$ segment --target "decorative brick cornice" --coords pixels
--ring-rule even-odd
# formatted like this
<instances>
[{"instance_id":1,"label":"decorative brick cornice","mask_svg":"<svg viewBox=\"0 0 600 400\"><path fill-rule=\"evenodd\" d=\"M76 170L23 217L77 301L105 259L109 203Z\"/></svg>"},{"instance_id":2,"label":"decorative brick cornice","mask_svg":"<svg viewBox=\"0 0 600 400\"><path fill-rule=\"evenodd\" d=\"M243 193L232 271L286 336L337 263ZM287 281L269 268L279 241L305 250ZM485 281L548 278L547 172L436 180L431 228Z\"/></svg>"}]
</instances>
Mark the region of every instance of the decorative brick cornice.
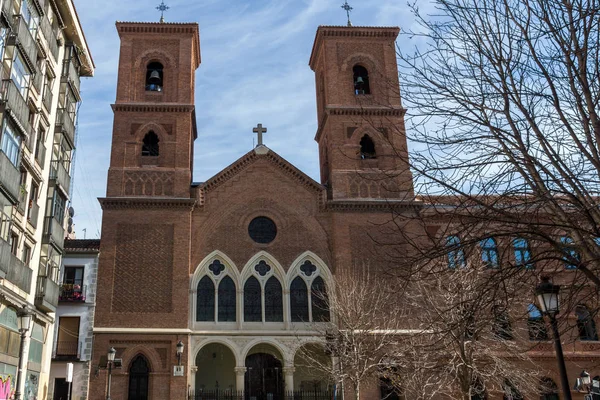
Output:
<instances>
[{"instance_id":1,"label":"decorative brick cornice","mask_svg":"<svg viewBox=\"0 0 600 400\"><path fill-rule=\"evenodd\" d=\"M118 21L116 24L119 34L124 33L147 33L170 34L179 34L184 33L193 34L199 31L199 27L197 23L176 23L162 22L164 23L156 22L140 22Z\"/></svg>"},{"instance_id":2,"label":"decorative brick cornice","mask_svg":"<svg viewBox=\"0 0 600 400\"><path fill-rule=\"evenodd\" d=\"M423 205L423 203L416 201L390 200L380 199L375 199L371 200L365 199L363 200L340 200L328 201L325 206L327 211L350 212L389 212L393 210L396 211L400 209L407 210L419 210Z\"/></svg>"},{"instance_id":3,"label":"decorative brick cornice","mask_svg":"<svg viewBox=\"0 0 600 400\"><path fill-rule=\"evenodd\" d=\"M187 104L162 104L132 103L120 103L116 104L111 105L113 112L119 111L124 112L131 112L162 113L162 112L169 113L189 113L195 111L195 106Z\"/></svg>"},{"instance_id":4,"label":"decorative brick cornice","mask_svg":"<svg viewBox=\"0 0 600 400\"><path fill-rule=\"evenodd\" d=\"M255 150L250 151L235 162L227 167L219 173L208 180L200 186L201 193L199 198L204 199L207 193L213 190L226 182L258 160L265 159L274 164L277 168L308 189L316 193L320 196L320 203L322 204L324 199L325 187L316 182L311 178L276 153L265 147L266 153L260 154Z\"/></svg>"},{"instance_id":5,"label":"decorative brick cornice","mask_svg":"<svg viewBox=\"0 0 600 400\"><path fill-rule=\"evenodd\" d=\"M382 38L382 39L394 41L400 32L400 27L368 27L364 26L360 27L334 26L320 26L317 30L309 63L311 69L315 70L316 58L322 46L325 37L331 37L365 38Z\"/></svg>"},{"instance_id":6,"label":"decorative brick cornice","mask_svg":"<svg viewBox=\"0 0 600 400\"><path fill-rule=\"evenodd\" d=\"M396 107L378 107L327 107L326 112L331 115L372 116L397 117L401 117L405 115L407 109Z\"/></svg>"},{"instance_id":7,"label":"decorative brick cornice","mask_svg":"<svg viewBox=\"0 0 600 400\"><path fill-rule=\"evenodd\" d=\"M192 211L196 204L196 199L180 198L145 198L123 197L113 197L109 198L98 198L103 210L130 209L163 209L167 208L174 209L188 209Z\"/></svg>"}]
</instances>

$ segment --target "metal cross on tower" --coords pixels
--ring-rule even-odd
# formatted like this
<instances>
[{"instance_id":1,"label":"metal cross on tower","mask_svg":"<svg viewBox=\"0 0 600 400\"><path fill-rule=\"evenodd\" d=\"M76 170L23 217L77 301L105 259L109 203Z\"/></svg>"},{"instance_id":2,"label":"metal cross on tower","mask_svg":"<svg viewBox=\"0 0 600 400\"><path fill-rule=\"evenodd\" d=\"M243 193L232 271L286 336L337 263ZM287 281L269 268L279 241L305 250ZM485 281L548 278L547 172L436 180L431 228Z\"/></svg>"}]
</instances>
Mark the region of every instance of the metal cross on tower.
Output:
<instances>
[{"instance_id":1,"label":"metal cross on tower","mask_svg":"<svg viewBox=\"0 0 600 400\"><path fill-rule=\"evenodd\" d=\"M350 28L352 25L350 17L350 12L354 9L348 4L347 0L345 0L345 3L340 7L347 11L348 25Z\"/></svg>"},{"instance_id":2,"label":"metal cross on tower","mask_svg":"<svg viewBox=\"0 0 600 400\"><path fill-rule=\"evenodd\" d=\"M257 146L259 146L263 145L263 138L262 134L267 132L267 128L265 127L263 128L262 124L258 124L256 128L253 129L253 132L258 134L258 142Z\"/></svg>"},{"instance_id":3,"label":"metal cross on tower","mask_svg":"<svg viewBox=\"0 0 600 400\"><path fill-rule=\"evenodd\" d=\"M169 8L166 4L165 6L164 0L162 0L160 5L155 8L161 12L161 16L160 21L162 23L164 23L164 12L170 9Z\"/></svg>"}]
</instances>

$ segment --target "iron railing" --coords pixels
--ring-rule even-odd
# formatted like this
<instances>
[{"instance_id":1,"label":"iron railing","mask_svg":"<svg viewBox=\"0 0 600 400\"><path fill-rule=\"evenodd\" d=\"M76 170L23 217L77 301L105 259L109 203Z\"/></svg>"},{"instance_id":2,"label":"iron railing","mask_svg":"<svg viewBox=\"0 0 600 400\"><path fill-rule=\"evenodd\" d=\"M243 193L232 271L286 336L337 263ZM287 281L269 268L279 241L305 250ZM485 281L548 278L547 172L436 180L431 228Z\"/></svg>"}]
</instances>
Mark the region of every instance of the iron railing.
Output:
<instances>
[{"instance_id":1,"label":"iron railing","mask_svg":"<svg viewBox=\"0 0 600 400\"><path fill-rule=\"evenodd\" d=\"M57 111L56 123L57 129L65 134L72 146L74 146L75 125L70 113L69 113L67 109L63 108L59 108Z\"/></svg>"},{"instance_id":2,"label":"iron railing","mask_svg":"<svg viewBox=\"0 0 600 400\"><path fill-rule=\"evenodd\" d=\"M55 181L59 185L63 188L66 193L69 193L70 184L71 178L69 173L65 167L63 161L52 161L50 175L50 179Z\"/></svg>"},{"instance_id":3,"label":"iron railing","mask_svg":"<svg viewBox=\"0 0 600 400\"><path fill-rule=\"evenodd\" d=\"M56 348L55 357L62 357L79 358L79 340L71 340L69 341L57 341L57 346Z\"/></svg>"},{"instance_id":4,"label":"iron railing","mask_svg":"<svg viewBox=\"0 0 600 400\"><path fill-rule=\"evenodd\" d=\"M55 312L58 304L59 291L59 287L57 283L53 281L47 276L38 276L36 293L35 302L35 306L47 312Z\"/></svg>"},{"instance_id":5,"label":"iron railing","mask_svg":"<svg viewBox=\"0 0 600 400\"><path fill-rule=\"evenodd\" d=\"M13 200L15 203L18 199L20 194L20 173L16 166L15 166L4 152L0 149L0 186Z\"/></svg>"},{"instance_id":6,"label":"iron railing","mask_svg":"<svg viewBox=\"0 0 600 400\"><path fill-rule=\"evenodd\" d=\"M255 392L234 391L225 389L208 390L198 389L197 390L189 392L188 400L331 400L335 399L334 392L330 391L292 391L276 393L264 393L259 391Z\"/></svg>"},{"instance_id":7,"label":"iron railing","mask_svg":"<svg viewBox=\"0 0 600 400\"><path fill-rule=\"evenodd\" d=\"M31 135L32 129L29 121L30 113L30 109L28 106L24 96L11 79L7 79L2 82L1 94L2 92L2 99L6 104L6 108L9 109L14 118L22 127L27 135Z\"/></svg>"},{"instance_id":8,"label":"iron railing","mask_svg":"<svg viewBox=\"0 0 600 400\"><path fill-rule=\"evenodd\" d=\"M86 293L87 289L86 285L76 284L69 284L65 283L60 286L59 297L59 302L85 302L86 298Z\"/></svg>"}]
</instances>

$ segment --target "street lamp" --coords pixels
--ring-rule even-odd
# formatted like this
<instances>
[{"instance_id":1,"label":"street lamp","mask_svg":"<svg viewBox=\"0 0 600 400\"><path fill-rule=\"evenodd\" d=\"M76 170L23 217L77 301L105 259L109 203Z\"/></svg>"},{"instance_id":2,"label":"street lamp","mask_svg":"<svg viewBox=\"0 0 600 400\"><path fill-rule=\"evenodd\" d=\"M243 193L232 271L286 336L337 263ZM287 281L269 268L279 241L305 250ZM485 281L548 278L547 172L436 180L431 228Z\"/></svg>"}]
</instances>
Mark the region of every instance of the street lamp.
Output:
<instances>
[{"instance_id":1,"label":"street lamp","mask_svg":"<svg viewBox=\"0 0 600 400\"><path fill-rule=\"evenodd\" d=\"M17 311L17 315L18 329L21 336L20 340L19 361L18 368L16 385L15 400L21 400L21 394L20 389L26 362L24 355L26 334L30 329L33 315L30 309L25 305L21 309Z\"/></svg>"},{"instance_id":2,"label":"street lamp","mask_svg":"<svg viewBox=\"0 0 600 400\"><path fill-rule=\"evenodd\" d=\"M112 346L107 353L108 375L108 387L106 400L111 400L111 386L112 370L113 364L115 359L116 351Z\"/></svg>"},{"instance_id":3,"label":"street lamp","mask_svg":"<svg viewBox=\"0 0 600 400\"><path fill-rule=\"evenodd\" d=\"M554 344L560 375L563 394L565 400L572 400L566 369L564 358L556 316L559 312L559 296L560 286L552 284L547 277L543 277L541 283L536 287L535 292L540 309L543 314L549 317L554 338Z\"/></svg>"},{"instance_id":4,"label":"street lamp","mask_svg":"<svg viewBox=\"0 0 600 400\"><path fill-rule=\"evenodd\" d=\"M573 388L579 392L587 393L586 400L595 400L600 398L600 381L595 376L592 380L589 373L585 370L581 372L580 377L576 379L576 386Z\"/></svg>"},{"instance_id":5,"label":"street lamp","mask_svg":"<svg viewBox=\"0 0 600 400\"><path fill-rule=\"evenodd\" d=\"M176 348L176 352L178 360L178 364L180 367L181 363L181 359L184 348L184 345L182 341L181 340L177 343Z\"/></svg>"}]
</instances>

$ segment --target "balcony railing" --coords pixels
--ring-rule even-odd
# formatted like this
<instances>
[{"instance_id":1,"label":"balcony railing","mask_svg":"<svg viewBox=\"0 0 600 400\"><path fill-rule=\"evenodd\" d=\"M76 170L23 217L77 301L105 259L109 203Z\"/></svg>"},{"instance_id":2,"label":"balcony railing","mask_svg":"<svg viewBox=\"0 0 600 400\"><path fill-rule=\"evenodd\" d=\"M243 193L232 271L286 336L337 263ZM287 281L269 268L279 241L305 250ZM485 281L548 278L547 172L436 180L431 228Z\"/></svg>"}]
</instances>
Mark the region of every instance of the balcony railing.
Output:
<instances>
[{"instance_id":1,"label":"balcony railing","mask_svg":"<svg viewBox=\"0 0 600 400\"><path fill-rule=\"evenodd\" d=\"M5 107L10 111L14 118L21 126L23 128L27 135L31 135L32 129L29 120L30 110L25 99L13 81L9 79L2 81L2 99L5 103Z\"/></svg>"},{"instance_id":2,"label":"balcony railing","mask_svg":"<svg viewBox=\"0 0 600 400\"><path fill-rule=\"evenodd\" d=\"M76 284L62 284L60 288L59 299L60 302L85 302L86 298L86 293L87 289L86 285Z\"/></svg>"},{"instance_id":3,"label":"balcony railing","mask_svg":"<svg viewBox=\"0 0 600 400\"><path fill-rule=\"evenodd\" d=\"M69 194L70 182L71 178L68 171L66 169L63 162L59 161L52 161L50 176L50 180L54 180L56 184L62 187L65 192Z\"/></svg>"},{"instance_id":4,"label":"balcony railing","mask_svg":"<svg viewBox=\"0 0 600 400\"><path fill-rule=\"evenodd\" d=\"M31 200L29 204L29 209L28 216L27 218L30 224L35 228L37 228L38 224L38 222L39 212L40 208L36 201Z\"/></svg>"},{"instance_id":5,"label":"balcony railing","mask_svg":"<svg viewBox=\"0 0 600 400\"><path fill-rule=\"evenodd\" d=\"M71 358L79 358L79 342L77 337L77 340L63 341L57 341L56 356L58 358L66 357Z\"/></svg>"},{"instance_id":6,"label":"balcony railing","mask_svg":"<svg viewBox=\"0 0 600 400\"><path fill-rule=\"evenodd\" d=\"M33 86L34 86L38 94L42 94L43 74L40 72L36 72L33 76L32 78L33 82Z\"/></svg>"},{"instance_id":7,"label":"balcony railing","mask_svg":"<svg viewBox=\"0 0 600 400\"><path fill-rule=\"evenodd\" d=\"M38 31L38 35L42 35L48 45L49 51L55 61L59 60L58 59L58 52L59 50L56 35L55 35L51 24L47 17L43 17L40 22L39 30Z\"/></svg>"},{"instance_id":8,"label":"balcony railing","mask_svg":"<svg viewBox=\"0 0 600 400\"><path fill-rule=\"evenodd\" d=\"M62 82L69 82L72 86L73 90L79 95L80 91L80 80L79 69L73 61L73 58L69 59L65 59L63 63L63 67L61 79Z\"/></svg>"},{"instance_id":9,"label":"balcony railing","mask_svg":"<svg viewBox=\"0 0 600 400\"><path fill-rule=\"evenodd\" d=\"M4 152L0 150L0 188L9 195L12 199L15 204L19 198L20 190L20 173L19 171Z\"/></svg>"},{"instance_id":10,"label":"balcony railing","mask_svg":"<svg viewBox=\"0 0 600 400\"><path fill-rule=\"evenodd\" d=\"M53 216L46 216L44 222L44 232L43 243L55 243L61 250L64 246L64 242L65 232L62 224L57 221Z\"/></svg>"},{"instance_id":11,"label":"balcony railing","mask_svg":"<svg viewBox=\"0 0 600 400\"><path fill-rule=\"evenodd\" d=\"M74 145L74 141L75 129L74 122L72 118L70 113L65 108L61 108L57 110L56 127L56 131L62 132L67 137L70 142L73 147Z\"/></svg>"},{"instance_id":12,"label":"balcony railing","mask_svg":"<svg viewBox=\"0 0 600 400\"><path fill-rule=\"evenodd\" d=\"M15 15L13 18L13 24L16 35L13 35L8 43L10 45L18 45L24 54L29 60L31 65L35 67L37 60L37 52L38 52L36 44L31 32L27 24L21 15Z\"/></svg>"},{"instance_id":13,"label":"balcony railing","mask_svg":"<svg viewBox=\"0 0 600 400\"><path fill-rule=\"evenodd\" d=\"M43 142L38 140L35 153L35 158L40 167L43 169L45 161L46 153L46 148Z\"/></svg>"},{"instance_id":14,"label":"balcony railing","mask_svg":"<svg viewBox=\"0 0 600 400\"><path fill-rule=\"evenodd\" d=\"M18 287L28 293L30 289L33 271L29 268L11 252L10 244L0 238L0 276L14 284Z\"/></svg>"},{"instance_id":15,"label":"balcony railing","mask_svg":"<svg viewBox=\"0 0 600 400\"><path fill-rule=\"evenodd\" d=\"M52 102L53 96L52 92L48 84L46 84L45 86L44 84L43 97L43 105L46 109L46 110L49 114L51 111Z\"/></svg>"},{"instance_id":16,"label":"balcony railing","mask_svg":"<svg viewBox=\"0 0 600 400\"><path fill-rule=\"evenodd\" d=\"M25 210L27 210L27 205L29 197L29 195L27 191L22 188L20 189L19 202L17 208L19 212L23 215L25 215Z\"/></svg>"},{"instance_id":17,"label":"balcony railing","mask_svg":"<svg viewBox=\"0 0 600 400\"><path fill-rule=\"evenodd\" d=\"M35 301L35 305L43 311L48 312L55 312L58 304L59 292L59 287L57 283L53 281L47 276L39 276L37 281L37 285Z\"/></svg>"}]
</instances>

